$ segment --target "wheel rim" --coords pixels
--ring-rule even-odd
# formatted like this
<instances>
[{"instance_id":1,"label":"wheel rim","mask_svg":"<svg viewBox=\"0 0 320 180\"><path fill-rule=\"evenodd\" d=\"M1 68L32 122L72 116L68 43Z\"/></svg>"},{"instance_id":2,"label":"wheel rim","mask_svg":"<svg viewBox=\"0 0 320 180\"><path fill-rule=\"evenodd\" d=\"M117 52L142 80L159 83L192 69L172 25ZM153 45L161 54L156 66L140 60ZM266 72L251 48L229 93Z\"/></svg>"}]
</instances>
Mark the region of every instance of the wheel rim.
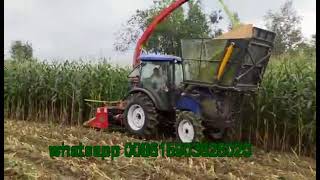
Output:
<instances>
[{"instance_id":1,"label":"wheel rim","mask_svg":"<svg viewBox=\"0 0 320 180\"><path fill-rule=\"evenodd\" d=\"M187 120L183 120L181 121L180 122L178 128L178 134L181 141L185 143L192 142L194 138L194 129L192 123Z\"/></svg>"},{"instance_id":2,"label":"wheel rim","mask_svg":"<svg viewBox=\"0 0 320 180\"><path fill-rule=\"evenodd\" d=\"M130 127L132 129L136 131L139 130L144 126L145 122L145 114L143 109L140 105L136 104L132 105L131 105L128 111L127 117L128 123L128 124Z\"/></svg>"}]
</instances>

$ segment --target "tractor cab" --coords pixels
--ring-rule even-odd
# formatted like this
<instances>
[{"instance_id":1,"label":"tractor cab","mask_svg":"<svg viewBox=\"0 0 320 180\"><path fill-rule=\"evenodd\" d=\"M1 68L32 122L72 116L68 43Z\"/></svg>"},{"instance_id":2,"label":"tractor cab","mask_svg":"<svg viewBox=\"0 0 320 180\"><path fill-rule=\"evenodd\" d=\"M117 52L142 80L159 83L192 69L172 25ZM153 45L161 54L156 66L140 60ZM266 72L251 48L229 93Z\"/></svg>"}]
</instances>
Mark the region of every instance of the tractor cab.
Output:
<instances>
[{"instance_id":1,"label":"tractor cab","mask_svg":"<svg viewBox=\"0 0 320 180\"><path fill-rule=\"evenodd\" d=\"M129 79L136 79L135 84L130 88L134 91L143 91L148 94L157 102L159 110L167 111L171 109L174 104L172 98L176 91L183 81L183 74L182 61L180 57L169 55L141 55L140 58L141 63L129 74Z\"/></svg>"}]
</instances>

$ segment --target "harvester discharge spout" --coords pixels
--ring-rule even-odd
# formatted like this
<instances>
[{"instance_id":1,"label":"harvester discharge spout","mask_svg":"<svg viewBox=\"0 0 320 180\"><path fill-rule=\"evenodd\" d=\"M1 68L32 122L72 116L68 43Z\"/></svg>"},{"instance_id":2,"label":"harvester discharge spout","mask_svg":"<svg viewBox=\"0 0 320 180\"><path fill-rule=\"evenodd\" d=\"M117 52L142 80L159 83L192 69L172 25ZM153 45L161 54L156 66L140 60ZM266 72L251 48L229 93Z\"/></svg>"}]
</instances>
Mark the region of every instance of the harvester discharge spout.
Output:
<instances>
[{"instance_id":1,"label":"harvester discharge spout","mask_svg":"<svg viewBox=\"0 0 320 180\"><path fill-rule=\"evenodd\" d=\"M140 62L139 57L141 53L142 47L147 41L159 23L161 23L167 17L175 10L185 3L189 1L190 0L177 0L174 2L168 7L162 10L158 16L156 16L152 22L143 33L143 34L140 39L139 39L135 49L133 60L133 67L136 67Z\"/></svg>"}]
</instances>

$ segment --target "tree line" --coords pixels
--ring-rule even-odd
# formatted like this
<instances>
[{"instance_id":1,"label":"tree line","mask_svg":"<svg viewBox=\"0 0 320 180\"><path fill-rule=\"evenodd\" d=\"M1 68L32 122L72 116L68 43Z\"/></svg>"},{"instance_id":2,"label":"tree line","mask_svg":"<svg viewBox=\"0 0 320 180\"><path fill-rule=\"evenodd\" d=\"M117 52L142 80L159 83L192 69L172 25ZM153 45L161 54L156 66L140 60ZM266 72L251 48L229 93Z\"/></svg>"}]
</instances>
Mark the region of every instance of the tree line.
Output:
<instances>
[{"instance_id":1,"label":"tree line","mask_svg":"<svg viewBox=\"0 0 320 180\"><path fill-rule=\"evenodd\" d=\"M219 26L224 18L221 8L214 10L209 14L205 13L201 5L202 0L189 0L187 8L180 8L173 12L171 16L157 27L147 43L144 47L145 51L153 53L161 53L181 56L181 39L198 38L213 38L223 33L223 31ZM316 34L312 35L311 40L304 39L301 30L301 22L302 18L294 8L292 0L288 0L281 5L280 9L275 11L269 10L264 17L266 28L277 34L275 41L273 55L279 55L294 52L302 50L314 53L315 49ZM116 51L125 52L132 48L136 43L141 34L151 22L156 15L164 8L171 4L173 0L153 0L153 4L150 8L143 10L137 10L125 23L116 35L117 37L114 43L114 47ZM10 52L12 59L19 60L31 60L33 56L33 51L32 46L29 42L16 41L12 43ZM228 29L230 30L240 23L239 13L230 11L223 1L219 0L226 15L230 22Z\"/></svg>"}]
</instances>

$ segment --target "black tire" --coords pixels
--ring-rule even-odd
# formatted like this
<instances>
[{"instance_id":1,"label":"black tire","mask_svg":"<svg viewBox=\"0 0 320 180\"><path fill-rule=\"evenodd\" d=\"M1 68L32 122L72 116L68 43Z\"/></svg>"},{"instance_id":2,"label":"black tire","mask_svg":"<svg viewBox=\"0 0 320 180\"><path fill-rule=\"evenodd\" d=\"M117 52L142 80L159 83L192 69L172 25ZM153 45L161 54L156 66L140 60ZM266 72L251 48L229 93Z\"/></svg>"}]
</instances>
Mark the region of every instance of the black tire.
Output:
<instances>
[{"instance_id":1,"label":"black tire","mask_svg":"<svg viewBox=\"0 0 320 180\"><path fill-rule=\"evenodd\" d=\"M166 138L172 138L174 136L175 130L175 114L173 113L165 113L161 112L163 113L159 113L158 117L159 121L158 129L159 131L159 135Z\"/></svg>"},{"instance_id":2,"label":"black tire","mask_svg":"<svg viewBox=\"0 0 320 180\"><path fill-rule=\"evenodd\" d=\"M231 127L219 128L215 127L214 123L212 122L206 122L204 125L205 128L204 133L207 139L211 140L212 141L226 141L224 142L232 141L236 141L241 139L241 124L237 118L234 123Z\"/></svg>"},{"instance_id":3,"label":"black tire","mask_svg":"<svg viewBox=\"0 0 320 180\"><path fill-rule=\"evenodd\" d=\"M239 141L243 138L242 135L242 115L241 113L243 105L243 96L238 99L233 100L236 101L237 101L234 106L232 110L232 114L231 118L233 122L233 124L232 126L225 129L224 131L224 135L223 140L226 141Z\"/></svg>"},{"instance_id":4,"label":"black tire","mask_svg":"<svg viewBox=\"0 0 320 180\"><path fill-rule=\"evenodd\" d=\"M240 141L242 139L241 126L239 122L235 122L235 123L232 127L226 128L224 132L223 141L227 142L232 141Z\"/></svg>"},{"instance_id":5,"label":"black tire","mask_svg":"<svg viewBox=\"0 0 320 180\"><path fill-rule=\"evenodd\" d=\"M201 122L201 118L197 117L193 112L185 111L178 111L177 110L176 115L175 132L177 140L181 142L183 142L184 141L180 138L178 129L181 121L185 120L191 123L194 130L194 136L192 140L192 142L199 142L204 140L204 136L203 131L204 129Z\"/></svg>"},{"instance_id":6,"label":"black tire","mask_svg":"<svg viewBox=\"0 0 320 180\"><path fill-rule=\"evenodd\" d=\"M158 114L154 104L150 98L145 94L140 92L138 92L130 95L127 100L127 104L124 113L124 124L127 130L131 133L138 136L147 138L157 134L158 118ZM128 120L128 112L131 106L133 106L134 105L139 105L143 110L144 111L145 119L144 123L141 129L135 130L129 125Z\"/></svg>"},{"instance_id":7,"label":"black tire","mask_svg":"<svg viewBox=\"0 0 320 180\"><path fill-rule=\"evenodd\" d=\"M212 141L227 141L225 142L231 141L240 140L241 136L241 124L239 121L239 119L233 119L234 123L231 127L219 128L215 127L215 126L214 122L207 122L203 123L203 124L205 128L204 133L207 139L211 140Z\"/></svg>"},{"instance_id":8,"label":"black tire","mask_svg":"<svg viewBox=\"0 0 320 180\"><path fill-rule=\"evenodd\" d=\"M225 117L228 121L232 121L231 127L229 126L221 127L217 128L215 122L211 121L206 121L204 125L205 129L205 134L208 139L216 141L229 141L240 140L241 132L241 128L240 115L242 104L242 100L243 96L238 94L235 95L229 94L226 96L222 96L223 100L220 104L217 104L217 112L221 118L221 121L225 121Z\"/></svg>"},{"instance_id":9,"label":"black tire","mask_svg":"<svg viewBox=\"0 0 320 180\"><path fill-rule=\"evenodd\" d=\"M205 128L204 131L204 133L207 139L213 141L218 141L223 140L223 139L225 135L225 129L217 128L216 128L212 122L205 122L207 123L203 124Z\"/></svg>"}]
</instances>

